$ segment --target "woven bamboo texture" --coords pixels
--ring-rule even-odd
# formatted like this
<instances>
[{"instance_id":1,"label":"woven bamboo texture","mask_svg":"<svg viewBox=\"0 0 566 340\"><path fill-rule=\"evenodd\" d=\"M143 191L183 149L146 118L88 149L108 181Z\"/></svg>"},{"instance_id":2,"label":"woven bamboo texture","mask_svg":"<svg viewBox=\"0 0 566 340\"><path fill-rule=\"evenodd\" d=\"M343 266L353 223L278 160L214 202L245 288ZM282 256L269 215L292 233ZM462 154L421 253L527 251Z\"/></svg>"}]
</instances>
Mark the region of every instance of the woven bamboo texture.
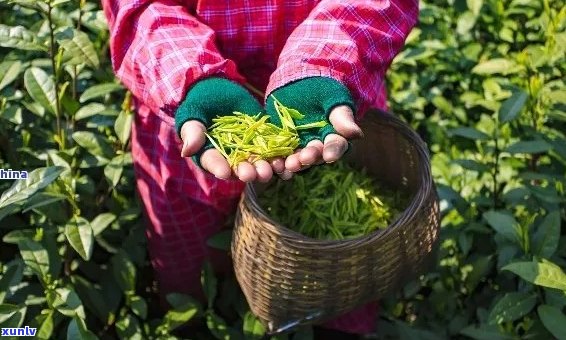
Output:
<instances>
[{"instance_id":1,"label":"woven bamboo texture","mask_svg":"<svg viewBox=\"0 0 566 340\"><path fill-rule=\"evenodd\" d=\"M432 258L439 232L439 216L438 201L431 174L429 157L426 145L414 131L399 119L387 113L377 111L368 113L361 123L365 138L354 142L345 159L355 167L366 167L369 174L391 188L408 191L412 198L410 204L399 217L386 228L360 238L336 241L318 240L301 235L272 220L258 204L257 195L263 190L260 185L248 185L241 199L236 217L232 245L232 255L236 277L253 312L267 328L270 333L277 333L304 324L318 323L349 311L363 304L380 298L395 291L427 269Z\"/></svg>"}]
</instances>

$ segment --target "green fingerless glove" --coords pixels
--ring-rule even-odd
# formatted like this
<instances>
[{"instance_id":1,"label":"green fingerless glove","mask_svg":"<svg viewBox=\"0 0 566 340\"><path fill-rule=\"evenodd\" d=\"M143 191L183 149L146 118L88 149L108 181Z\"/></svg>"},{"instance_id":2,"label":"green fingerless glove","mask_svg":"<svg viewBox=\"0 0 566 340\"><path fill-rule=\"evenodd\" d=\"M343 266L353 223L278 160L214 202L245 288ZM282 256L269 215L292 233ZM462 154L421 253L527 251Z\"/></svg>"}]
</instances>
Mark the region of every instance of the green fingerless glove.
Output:
<instances>
[{"instance_id":1,"label":"green fingerless glove","mask_svg":"<svg viewBox=\"0 0 566 340\"><path fill-rule=\"evenodd\" d=\"M355 105L349 90L341 83L331 78L325 77L309 77L288 84L272 92L267 99L266 106L266 111L270 118L271 122L281 126L274 104L274 97L284 105L297 110L305 116L304 118L295 120L296 125L302 125L319 121L326 120L329 124L321 128L316 128L298 131L301 142L299 147L303 147L312 140L318 139L324 142L324 139L328 134L336 132L328 120L331 110L337 106L346 105L350 107L355 113Z\"/></svg>"},{"instance_id":2,"label":"green fingerless glove","mask_svg":"<svg viewBox=\"0 0 566 340\"><path fill-rule=\"evenodd\" d=\"M207 129L212 123L212 119L218 116L232 115L235 111L250 115L256 115L263 110L258 101L245 88L238 84L225 78L211 77L196 82L189 90L184 100L180 105L175 114L175 126L177 134L180 136L182 125L190 120L199 120ZM205 145L192 158L196 165L201 166L200 161L200 156L207 150L214 147L207 138Z\"/></svg>"}]
</instances>

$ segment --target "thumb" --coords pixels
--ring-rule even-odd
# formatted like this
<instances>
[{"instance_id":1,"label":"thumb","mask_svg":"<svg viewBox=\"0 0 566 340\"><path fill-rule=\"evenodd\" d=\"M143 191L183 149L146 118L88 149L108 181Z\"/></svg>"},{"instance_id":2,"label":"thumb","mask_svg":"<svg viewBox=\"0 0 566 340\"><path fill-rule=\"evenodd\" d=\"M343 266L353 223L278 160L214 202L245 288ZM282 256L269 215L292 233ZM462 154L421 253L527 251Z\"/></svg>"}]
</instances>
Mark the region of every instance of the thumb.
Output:
<instances>
[{"instance_id":1,"label":"thumb","mask_svg":"<svg viewBox=\"0 0 566 340\"><path fill-rule=\"evenodd\" d=\"M181 157L188 157L193 155L201 149L205 143L206 139L205 133L207 128L199 121L195 120L191 120L185 123L184 123L181 129L181 138L183 141L183 145L181 153Z\"/></svg>"},{"instance_id":2,"label":"thumb","mask_svg":"<svg viewBox=\"0 0 566 340\"><path fill-rule=\"evenodd\" d=\"M345 105L341 105L334 108L331 112L329 116L330 122L338 134L348 139L353 139L360 138L364 136L361 128L357 125L355 121L353 112L350 107Z\"/></svg>"}]
</instances>

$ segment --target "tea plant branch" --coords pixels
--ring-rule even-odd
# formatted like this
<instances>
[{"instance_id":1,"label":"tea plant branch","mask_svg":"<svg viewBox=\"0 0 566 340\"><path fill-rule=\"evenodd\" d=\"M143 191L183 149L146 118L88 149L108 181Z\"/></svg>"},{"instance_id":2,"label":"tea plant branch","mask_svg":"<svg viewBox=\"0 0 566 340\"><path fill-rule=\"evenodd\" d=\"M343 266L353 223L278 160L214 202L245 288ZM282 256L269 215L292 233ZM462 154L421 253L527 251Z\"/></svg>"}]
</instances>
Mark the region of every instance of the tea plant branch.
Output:
<instances>
[{"instance_id":1,"label":"tea plant branch","mask_svg":"<svg viewBox=\"0 0 566 340\"><path fill-rule=\"evenodd\" d=\"M73 99L77 99L77 69L77 65L73 65L72 90L72 95ZM78 18L76 28L79 32L80 31L82 24L83 7L85 2L86 1L82 0L79 3L78 14ZM75 123L74 114L71 121L71 126L74 127L74 121Z\"/></svg>"},{"instance_id":2,"label":"tea plant branch","mask_svg":"<svg viewBox=\"0 0 566 340\"><path fill-rule=\"evenodd\" d=\"M499 135L499 121L497 118L494 134L494 157L495 157L493 170L492 174L493 182L493 207L496 208L498 204L498 190L499 192L497 176L499 164L500 153L499 142L498 143Z\"/></svg>"},{"instance_id":3,"label":"tea plant branch","mask_svg":"<svg viewBox=\"0 0 566 340\"><path fill-rule=\"evenodd\" d=\"M56 105L55 104L56 123L57 135L59 140L59 144L60 150L65 149L65 142L61 127L61 109L58 90L59 88L59 84L58 69L56 60L55 45L55 39L54 26L52 14L53 7L51 3L52 2L48 2L48 8L47 17L49 26L50 34L50 57L53 71L54 75L55 91L56 93L55 97Z\"/></svg>"}]
</instances>

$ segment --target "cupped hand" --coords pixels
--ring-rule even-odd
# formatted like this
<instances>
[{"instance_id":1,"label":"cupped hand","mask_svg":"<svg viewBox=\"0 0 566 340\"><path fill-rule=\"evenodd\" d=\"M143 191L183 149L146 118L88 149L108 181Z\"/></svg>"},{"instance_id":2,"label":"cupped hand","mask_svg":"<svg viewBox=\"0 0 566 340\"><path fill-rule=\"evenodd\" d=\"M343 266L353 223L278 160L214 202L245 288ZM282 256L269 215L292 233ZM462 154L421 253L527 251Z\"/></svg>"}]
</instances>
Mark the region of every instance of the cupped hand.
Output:
<instances>
[{"instance_id":1,"label":"cupped hand","mask_svg":"<svg viewBox=\"0 0 566 340\"><path fill-rule=\"evenodd\" d=\"M238 164L232 169L228 162L220 152L216 150L206 136L207 127L211 125L213 120L216 116L229 115L236 111L252 115L262 111L261 105L244 87L227 79L212 77L198 82L189 90L185 99L175 114L175 122L177 131L183 142L181 157L193 157L194 163L220 179L233 179L237 178L244 182L258 181L265 182L269 181L273 175L272 168L267 161L257 161L252 164L246 161Z\"/></svg>"},{"instance_id":2,"label":"cupped hand","mask_svg":"<svg viewBox=\"0 0 566 340\"><path fill-rule=\"evenodd\" d=\"M348 148L348 140L363 137L362 129L355 123L353 110L356 106L348 88L337 80L329 77L315 76L297 80L276 89L266 97L266 112L275 124L281 124L279 117L281 106L297 110L301 116L294 119L296 126L312 125L311 127L299 129L300 148L285 159L278 159L271 162L273 171L279 174L282 179L290 179L294 173L313 165L334 162L341 158ZM320 122L328 122L326 126L316 126Z\"/></svg>"},{"instance_id":3,"label":"cupped hand","mask_svg":"<svg viewBox=\"0 0 566 340\"><path fill-rule=\"evenodd\" d=\"M334 133L329 134L324 138L324 142L317 139L313 140L306 144L305 148L299 149L292 155L288 156L284 163L285 168L284 172L285 176L284 179L290 178L293 173L304 170L310 166L325 163L333 163L340 159L348 149L348 140L355 139L363 137L363 133L360 127L356 124L352 110L349 106L343 105L332 108L329 118L331 124L338 134Z\"/></svg>"},{"instance_id":4,"label":"cupped hand","mask_svg":"<svg viewBox=\"0 0 566 340\"><path fill-rule=\"evenodd\" d=\"M232 169L224 156L217 149L211 148L202 153L200 157L200 164L203 169L211 173L216 177L224 180L237 178L244 182L251 182L255 180L262 182L268 182L273 176L272 168L268 162L263 160L257 161L253 164L249 162L240 162L235 169ZM198 153L204 146L207 138L205 134L207 128L200 121L194 120L190 120L183 125L181 129L181 138L183 142L181 153L181 157L190 157Z\"/></svg>"}]
</instances>

